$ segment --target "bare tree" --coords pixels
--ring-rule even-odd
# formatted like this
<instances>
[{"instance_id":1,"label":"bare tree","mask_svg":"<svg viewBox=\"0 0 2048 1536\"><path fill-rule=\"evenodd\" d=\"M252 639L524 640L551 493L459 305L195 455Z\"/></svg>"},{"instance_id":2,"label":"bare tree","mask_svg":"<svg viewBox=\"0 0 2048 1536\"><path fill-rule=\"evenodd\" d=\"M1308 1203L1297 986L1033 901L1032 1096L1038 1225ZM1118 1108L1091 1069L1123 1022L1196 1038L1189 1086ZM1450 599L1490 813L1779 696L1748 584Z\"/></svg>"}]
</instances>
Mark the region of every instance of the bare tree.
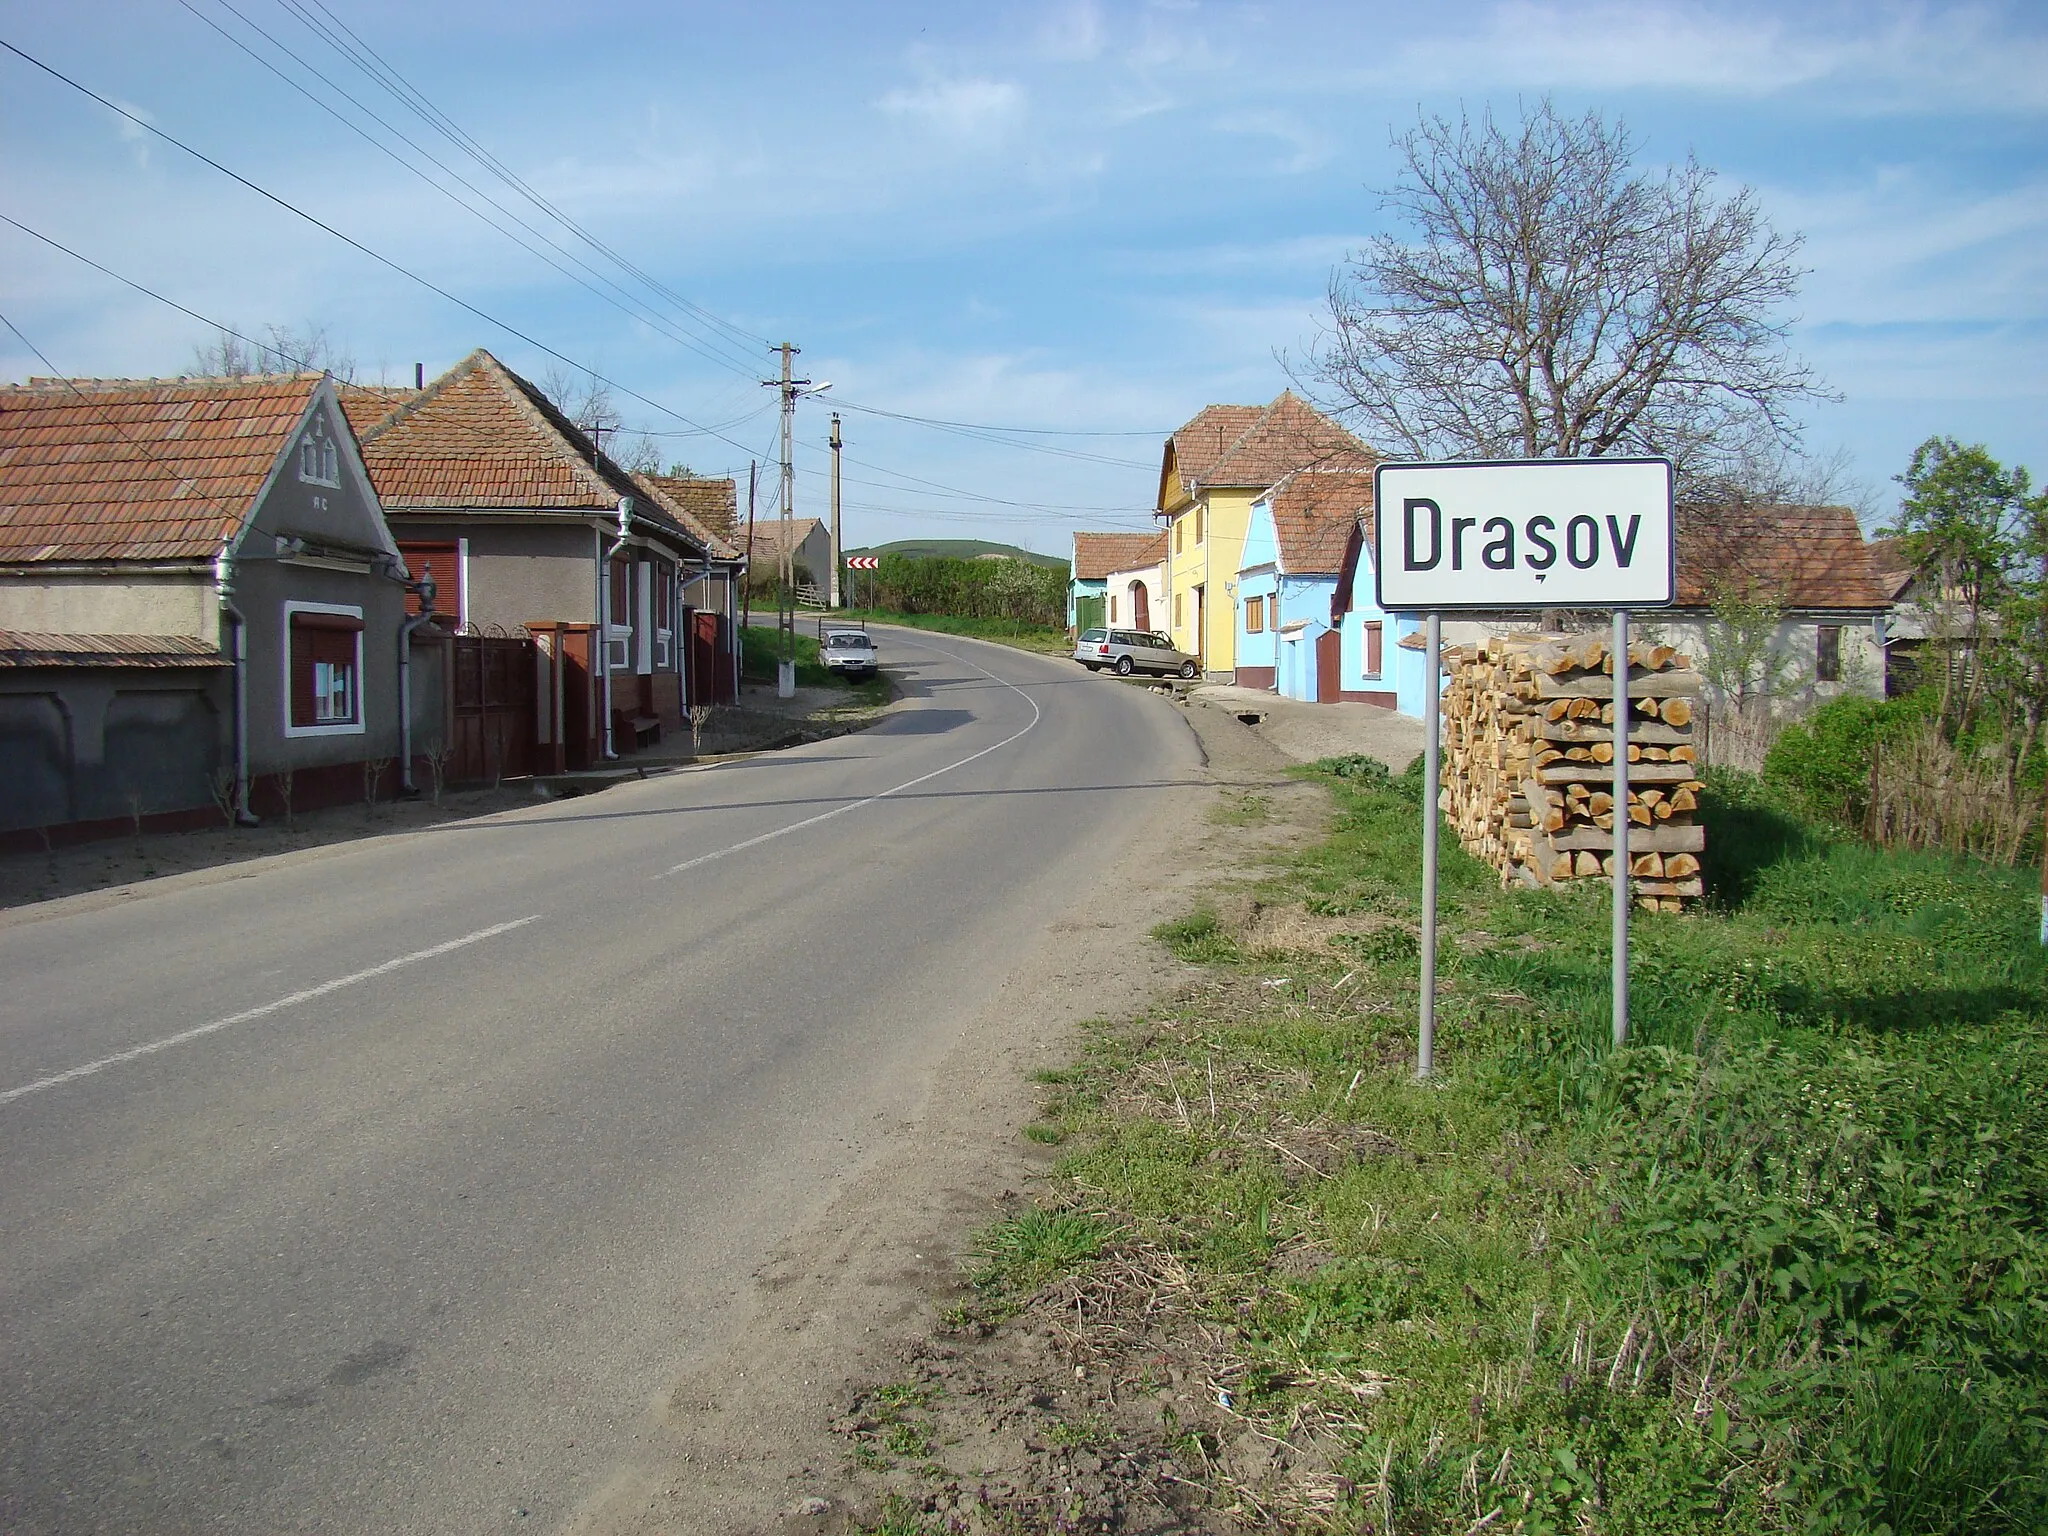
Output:
<instances>
[{"instance_id":1,"label":"bare tree","mask_svg":"<svg viewBox=\"0 0 2048 1536\"><path fill-rule=\"evenodd\" d=\"M1719 198L1715 173L1692 160L1657 175L1635 169L1637 144L1625 125L1592 113L1567 119L1546 98L1516 126L1429 117L1395 140L1403 173L1380 202L1412 227L1408 236L1382 235L1331 275L1328 325L1306 362L1307 383L1332 406L1359 419L1376 446L1417 457L1534 457L1668 453L1685 474L1707 474L1797 445L1794 403L1824 396L1811 370L1787 353L1785 307L1798 293L1800 239L1777 234L1747 188Z\"/></svg>"},{"instance_id":2,"label":"bare tree","mask_svg":"<svg viewBox=\"0 0 2048 1536\"><path fill-rule=\"evenodd\" d=\"M302 372L329 372L345 382L354 382L356 359L338 349L325 325L309 321L300 329L270 323L262 328L266 340L258 341L223 327L212 342L196 345L188 376L237 378L270 376Z\"/></svg>"},{"instance_id":3,"label":"bare tree","mask_svg":"<svg viewBox=\"0 0 2048 1536\"><path fill-rule=\"evenodd\" d=\"M550 366L538 381L542 394L602 451L605 437L620 430L622 423L611 386L590 371L580 375L558 363Z\"/></svg>"}]
</instances>

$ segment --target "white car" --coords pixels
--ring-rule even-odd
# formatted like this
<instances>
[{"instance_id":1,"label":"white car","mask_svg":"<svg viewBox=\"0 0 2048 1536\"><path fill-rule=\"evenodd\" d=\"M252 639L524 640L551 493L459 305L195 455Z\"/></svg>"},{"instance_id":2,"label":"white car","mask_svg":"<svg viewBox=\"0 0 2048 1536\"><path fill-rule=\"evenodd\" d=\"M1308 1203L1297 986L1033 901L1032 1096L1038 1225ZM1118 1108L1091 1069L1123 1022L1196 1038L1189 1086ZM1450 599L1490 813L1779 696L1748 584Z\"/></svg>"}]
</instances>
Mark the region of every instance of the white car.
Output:
<instances>
[{"instance_id":1,"label":"white car","mask_svg":"<svg viewBox=\"0 0 2048 1536\"><path fill-rule=\"evenodd\" d=\"M872 638L861 630L829 630L820 645L820 659L828 670L856 679L873 677L877 673L879 652Z\"/></svg>"}]
</instances>

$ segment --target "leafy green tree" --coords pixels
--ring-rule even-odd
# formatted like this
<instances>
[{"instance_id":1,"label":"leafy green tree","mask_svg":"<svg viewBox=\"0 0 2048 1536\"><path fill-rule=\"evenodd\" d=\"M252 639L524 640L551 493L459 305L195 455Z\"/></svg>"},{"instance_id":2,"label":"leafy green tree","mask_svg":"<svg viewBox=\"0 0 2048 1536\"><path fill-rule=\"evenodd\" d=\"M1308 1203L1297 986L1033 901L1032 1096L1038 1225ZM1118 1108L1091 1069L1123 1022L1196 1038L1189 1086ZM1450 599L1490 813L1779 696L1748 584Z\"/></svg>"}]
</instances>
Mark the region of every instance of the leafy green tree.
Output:
<instances>
[{"instance_id":1,"label":"leafy green tree","mask_svg":"<svg viewBox=\"0 0 2048 1536\"><path fill-rule=\"evenodd\" d=\"M2030 494L2028 471L2019 466L2008 472L1982 445L1965 446L1952 437L1932 437L1916 448L1907 471L1896 479L1906 489L1896 519L1884 532L1898 538L1920 581L1931 638L1943 654L1938 720L1951 734L1970 730L1994 672L2007 684L2026 681L2032 720L2040 720L2043 558L2048 552L2040 509ZM2016 640L2032 655L2023 658L2013 652Z\"/></svg>"}]
</instances>

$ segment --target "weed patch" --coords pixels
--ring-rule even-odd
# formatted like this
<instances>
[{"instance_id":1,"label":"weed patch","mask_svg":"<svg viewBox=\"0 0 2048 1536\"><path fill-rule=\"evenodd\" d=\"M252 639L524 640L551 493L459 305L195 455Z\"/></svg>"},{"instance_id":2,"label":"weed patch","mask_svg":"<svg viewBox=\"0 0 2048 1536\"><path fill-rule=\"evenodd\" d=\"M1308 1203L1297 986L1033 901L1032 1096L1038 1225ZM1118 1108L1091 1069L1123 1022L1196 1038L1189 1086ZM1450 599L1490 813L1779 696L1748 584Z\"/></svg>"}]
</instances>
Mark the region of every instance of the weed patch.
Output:
<instances>
[{"instance_id":1,"label":"weed patch","mask_svg":"<svg viewBox=\"0 0 2048 1536\"><path fill-rule=\"evenodd\" d=\"M1608 1045L1605 895L1508 892L1445 839L1437 1079L1412 1079L1420 789L1367 758L1320 764L1338 809L1334 832L1259 895L1346 923L1298 926L1300 949L1253 952L1207 907L1154 931L1178 958L1211 969L1174 1010L1095 1030L1074 1068L1045 1076L1045 1120L1066 1138L1051 1210L1026 1213L984 1236L975 1277L1089 1373L1113 1380L1114 1431L1204 1489L1210 1510L1241 1527L1385 1532L2029 1532L2048 1528L2048 994L2029 877L1978 862L1876 851L1837 840L1773 803L1755 782L1717 776L1702 804L1717 875L1707 910L1637 922L1631 1046ZM1127 1404L1161 1399L1142 1430Z\"/></svg>"}]
</instances>

